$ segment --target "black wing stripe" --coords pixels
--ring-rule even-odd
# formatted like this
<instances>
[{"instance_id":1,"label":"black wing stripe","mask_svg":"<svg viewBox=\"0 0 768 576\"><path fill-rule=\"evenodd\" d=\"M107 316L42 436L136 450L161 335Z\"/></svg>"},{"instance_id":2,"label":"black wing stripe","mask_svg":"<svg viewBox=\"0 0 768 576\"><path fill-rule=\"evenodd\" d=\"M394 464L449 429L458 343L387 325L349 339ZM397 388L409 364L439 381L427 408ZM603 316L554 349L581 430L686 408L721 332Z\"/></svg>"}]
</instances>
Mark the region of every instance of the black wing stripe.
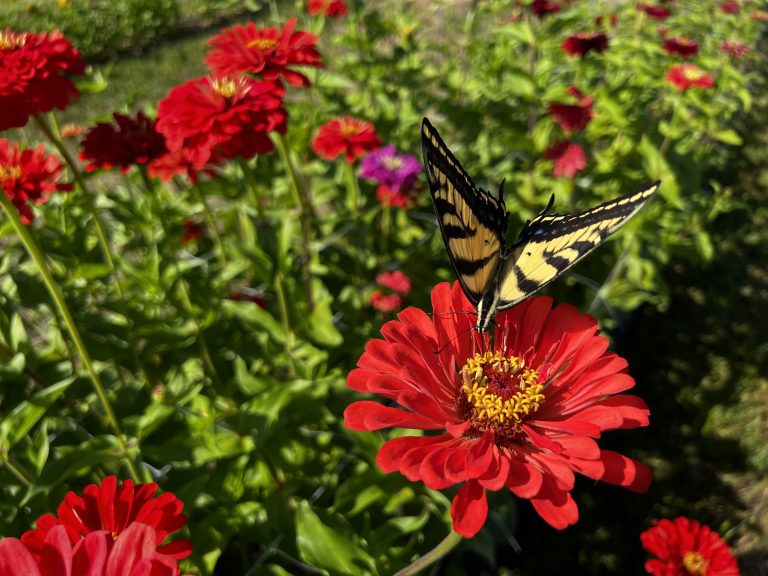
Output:
<instances>
[{"instance_id":1,"label":"black wing stripe","mask_svg":"<svg viewBox=\"0 0 768 576\"><path fill-rule=\"evenodd\" d=\"M443 224L443 229L444 233L449 239L450 242L456 239L466 239L474 237L477 233L477 230L472 230L468 228L461 226L449 224Z\"/></svg>"},{"instance_id":2,"label":"black wing stripe","mask_svg":"<svg viewBox=\"0 0 768 576\"><path fill-rule=\"evenodd\" d=\"M470 276L483 268L494 258L495 254L490 254L484 258L472 260L473 261L457 258L454 260L455 266L457 270L461 275Z\"/></svg>"}]
</instances>

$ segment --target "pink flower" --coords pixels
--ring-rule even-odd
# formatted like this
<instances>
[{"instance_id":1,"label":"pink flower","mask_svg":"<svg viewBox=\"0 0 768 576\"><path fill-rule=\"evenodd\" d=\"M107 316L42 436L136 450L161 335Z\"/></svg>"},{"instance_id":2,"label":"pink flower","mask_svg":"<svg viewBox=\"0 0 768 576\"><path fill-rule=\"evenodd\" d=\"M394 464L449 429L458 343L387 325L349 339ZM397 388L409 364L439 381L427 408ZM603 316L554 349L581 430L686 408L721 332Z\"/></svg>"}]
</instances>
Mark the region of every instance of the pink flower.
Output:
<instances>
[{"instance_id":1,"label":"pink flower","mask_svg":"<svg viewBox=\"0 0 768 576\"><path fill-rule=\"evenodd\" d=\"M554 161L553 175L557 178L572 178L586 167L586 159L584 151L582 147L568 140L564 140L556 143L549 147L544 153L544 158Z\"/></svg>"}]
</instances>

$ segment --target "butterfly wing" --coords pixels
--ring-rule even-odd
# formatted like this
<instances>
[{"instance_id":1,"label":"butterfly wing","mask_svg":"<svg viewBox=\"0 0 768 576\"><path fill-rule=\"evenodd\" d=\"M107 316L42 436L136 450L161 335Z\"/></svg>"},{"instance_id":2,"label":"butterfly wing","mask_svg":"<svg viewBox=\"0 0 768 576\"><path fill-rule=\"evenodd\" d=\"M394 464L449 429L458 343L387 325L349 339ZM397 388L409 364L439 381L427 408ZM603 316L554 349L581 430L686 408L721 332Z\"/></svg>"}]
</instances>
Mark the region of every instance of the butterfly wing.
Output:
<instances>
[{"instance_id":1,"label":"butterfly wing","mask_svg":"<svg viewBox=\"0 0 768 576\"><path fill-rule=\"evenodd\" d=\"M655 193L659 186L658 181L637 191L599 205L589 210L574 214L540 214L525 226L518 240L508 251L500 274L498 310L503 310L528 297L548 284L592 251L636 214Z\"/></svg>"},{"instance_id":2,"label":"butterfly wing","mask_svg":"<svg viewBox=\"0 0 768 576\"><path fill-rule=\"evenodd\" d=\"M431 123L424 117L422 128L422 148L425 167L433 203L446 248L457 277L464 292L473 305L477 305L486 289L495 279L501 262L507 223L507 212L502 198L496 199L487 192L475 186L471 179L447 147Z\"/></svg>"}]
</instances>

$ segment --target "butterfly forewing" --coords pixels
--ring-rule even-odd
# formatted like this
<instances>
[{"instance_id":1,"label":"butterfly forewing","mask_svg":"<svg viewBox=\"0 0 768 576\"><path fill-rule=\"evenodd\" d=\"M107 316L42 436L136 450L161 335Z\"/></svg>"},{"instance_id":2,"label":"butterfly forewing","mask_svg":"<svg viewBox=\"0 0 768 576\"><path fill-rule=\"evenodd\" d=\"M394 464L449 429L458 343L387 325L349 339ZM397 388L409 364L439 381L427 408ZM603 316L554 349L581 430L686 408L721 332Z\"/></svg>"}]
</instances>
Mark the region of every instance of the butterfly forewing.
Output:
<instances>
[{"instance_id":1,"label":"butterfly forewing","mask_svg":"<svg viewBox=\"0 0 768 576\"><path fill-rule=\"evenodd\" d=\"M502 199L496 199L487 192L475 186L471 179L446 146L435 129L425 117L422 127L422 147L425 166L432 198L445 245L458 279L465 294L473 305L477 305L486 289L495 281L502 259L507 222L507 213Z\"/></svg>"},{"instance_id":2,"label":"butterfly forewing","mask_svg":"<svg viewBox=\"0 0 768 576\"><path fill-rule=\"evenodd\" d=\"M496 309L503 310L521 301L548 284L584 257L622 226L651 198L658 188L659 181L649 186L611 201L606 202L586 211L574 214L539 215L525 227L519 238L506 255L499 278L499 302Z\"/></svg>"}]
</instances>

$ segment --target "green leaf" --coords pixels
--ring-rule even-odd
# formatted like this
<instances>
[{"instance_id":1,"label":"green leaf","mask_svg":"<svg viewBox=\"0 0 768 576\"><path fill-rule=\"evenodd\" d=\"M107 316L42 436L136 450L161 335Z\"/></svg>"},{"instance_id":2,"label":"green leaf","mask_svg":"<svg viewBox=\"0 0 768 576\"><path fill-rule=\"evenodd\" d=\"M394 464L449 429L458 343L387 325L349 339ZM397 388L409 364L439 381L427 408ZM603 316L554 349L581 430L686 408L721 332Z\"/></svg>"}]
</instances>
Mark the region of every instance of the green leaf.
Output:
<instances>
[{"instance_id":1,"label":"green leaf","mask_svg":"<svg viewBox=\"0 0 768 576\"><path fill-rule=\"evenodd\" d=\"M652 143L648 137L643 136L638 146L638 150L642 156L643 162L643 166L645 173L654 179L661 179L661 184L658 193L664 198L677 208L684 209L684 204L680 196L676 177L666 160L657 147Z\"/></svg>"},{"instance_id":2,"label":"green leaf","mask_svg":"<svg viewBox=\"0 0 768 576\"><path fill-rule=\"evenodd\" d=\"M737 146L742 144L743 140L735 130L731 129L727 129L716 133L713 137L716 141L722 142L729 145L735 145Z\"/></svg>"}]
</instances>

